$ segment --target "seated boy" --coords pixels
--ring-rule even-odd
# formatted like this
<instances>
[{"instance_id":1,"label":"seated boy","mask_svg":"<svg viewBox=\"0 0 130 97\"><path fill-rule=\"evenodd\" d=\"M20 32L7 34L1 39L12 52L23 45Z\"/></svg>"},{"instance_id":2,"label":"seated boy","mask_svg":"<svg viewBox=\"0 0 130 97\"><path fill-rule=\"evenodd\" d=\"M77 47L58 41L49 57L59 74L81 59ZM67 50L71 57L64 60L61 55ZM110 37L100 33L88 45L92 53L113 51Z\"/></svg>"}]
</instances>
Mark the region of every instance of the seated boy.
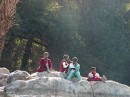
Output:
<instances>
[{"instance_id":1,"label":"seated boy","mask_svg":"<svg viewBox=\"0 0 130 97\"><path fill-rule=\"evenodd\" d=\"M96 72L96 67L91 67L91 72L88 74L87 79L89 81L104 81L104 83L107 79L104 74L103 77L99 77L101 76Z\"/></svg>"},{"instance_id":2,"label":"seated boy","mask_svg":"<svg viewBox=\"0 0 130 97\"><path fill-rule=\"evenodd\" d=\"M76 62L78 62L78 58L76 57L75 56L72 60L72 64L71 62L68 69L68 75L67 79L70 80L71 80L71 78L75 76L80 80L81 80L80 70L79 72L80 68L80 65Z\"/></svg>"},{"instance_id":3,"label":"seated boy","mask_svg":"<svg viewBox=\"0 0 130 97\"><path fill-rule=\"evenodd\" d=\"M46 71L50 72L52 69L52 63L50 59L48 59L49 55L48 51L47 53L46 51L43 56L44 57L40 59L40 65L38 69L37 68L37 72L42 72Z\"/></svg>"},{"instance_id":4,"label":"seated boy","mask_svg":"<svg viewBox=\"0 0 130 97\"><path fill-rule=\"evenodd\" d=\"M68 71L69 63L68 64L69 57L66 53L63 57L63 59L60 64L60 72L65 73L69 72Z\"/></svg>"}]
</instances>

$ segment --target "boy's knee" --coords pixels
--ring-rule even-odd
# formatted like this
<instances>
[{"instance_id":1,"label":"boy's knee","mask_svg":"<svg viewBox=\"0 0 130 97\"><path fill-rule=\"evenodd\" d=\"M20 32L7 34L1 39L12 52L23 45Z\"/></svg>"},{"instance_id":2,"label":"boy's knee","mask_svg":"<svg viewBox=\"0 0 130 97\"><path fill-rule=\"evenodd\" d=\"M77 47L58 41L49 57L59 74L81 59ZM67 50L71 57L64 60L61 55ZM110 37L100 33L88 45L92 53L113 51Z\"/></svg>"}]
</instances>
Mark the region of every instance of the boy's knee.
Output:
<instances>
[{"instance_id":1,"label":"boy's knee","mask_svg":"<svg viewBox=\"0 0 130 97\"><path fill-rule=\"evenodd\" d=\"M69 80L74 76L74 72L70 72L67 78Z\"/></svg>"},{"instance_id":2,"label":"boy's knee","mask_svg":"<svg viewBox=\"0 0 130 97\"><path fill-rule=\"evenodd\" d=\"M80 72L78 71L77 70L76 75L80 75Z\"/></svg>"},{"instance_id":3,"label":"boy's knee","mask_svg":"<svg viewBox=\"0 0 130 97\"><path fill-rule=\"evenodd\" d=\"M76 73L76 77L77 76L79 80L81 80L81 76L79 71L77 71Z\"/></svg>"}]
</instances>

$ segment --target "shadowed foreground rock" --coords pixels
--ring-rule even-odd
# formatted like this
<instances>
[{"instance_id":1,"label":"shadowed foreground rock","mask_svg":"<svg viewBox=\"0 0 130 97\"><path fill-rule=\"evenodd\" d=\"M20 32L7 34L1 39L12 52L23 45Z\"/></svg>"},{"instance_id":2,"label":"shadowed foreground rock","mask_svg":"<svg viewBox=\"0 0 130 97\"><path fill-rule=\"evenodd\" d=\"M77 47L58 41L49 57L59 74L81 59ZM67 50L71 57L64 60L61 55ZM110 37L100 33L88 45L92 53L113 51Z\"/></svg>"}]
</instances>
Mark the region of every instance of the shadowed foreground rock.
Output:
<instances>
[{"instance_id":1,"label":"shadowed foreground rock","mask_svg":"<svg viewBox=\"0 0 130 97\"><path fill-rule=\"evenodd\" d=\"M45 71L44 73L35 73L31 75L28 78L28 80L17 80L12 82L5 87L6 94L10 97L130 97L130 87L127 86L113 81L107 81L106 83L100 82L95 82L90 84L90 83L85 80L85 78L81 79L83 80L79 82L74 79L71 81L69 81L63 78L65 76L58 72L53 72L48 75Z\"/></svg>"},{"instance_id":2,"label":"shadowed foreground rock","mask_svg":"<svg viewBox=\"0 0 130 97\"><path fill-rule=\"evenodd\" d=\"M24 71L17 70L13 72L8 75L7 82L10 83L17 80L26 80L30 75L28 72Z\"/></svg>"},{"instance_id":3,"label":"shadowed foreground rock","mask_svg":"<svg viewBox=\"0 0 130 97\"><path fill-rule=\"evenodd\" d=\"M7 78L7 77L10 73L10 71L6 68L2 67L4 68L0 68L0 86L4 86L6 84Z\"/></svg>"}]
</instances>

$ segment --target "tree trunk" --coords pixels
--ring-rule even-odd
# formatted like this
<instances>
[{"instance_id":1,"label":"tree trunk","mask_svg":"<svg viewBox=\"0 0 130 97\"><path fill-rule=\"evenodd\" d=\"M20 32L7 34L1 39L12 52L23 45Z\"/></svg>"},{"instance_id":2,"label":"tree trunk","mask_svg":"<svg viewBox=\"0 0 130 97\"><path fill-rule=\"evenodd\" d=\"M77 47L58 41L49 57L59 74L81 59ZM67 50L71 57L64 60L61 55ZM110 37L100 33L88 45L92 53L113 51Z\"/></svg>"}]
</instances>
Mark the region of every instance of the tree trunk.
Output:
<instances>
[{"instance_id":1,"label":"tree trunk","mask_svg":"<svg viewBox=\"0 0 130 97\"><path fill-rule=\"evenodd\" d=\"M0 3L0 59L1 61L1 56L2 50L4 46L4 42L6 38L7 33L9 29L13 24L13 16L16 10L16 5L18 2L18 0L1 0Z\"/></svg>"},{"instance_id":2,"label":"tree trunk","mask_svg":"<svg viewBox=\"0 0 130 97\"><path fill-rule=\"evenodd\" d=\"M12 58L12 53L15 46L14 47L15 39L16 38L10 38L12 37L8 38L8 40L6 37L6 40L3 40L4 47L1 48L2 49L3 48L3 50L1 50L2 54L1 55L0 65L1 67L5 67L9 69L10 70L11 70ZM2 43L1 41L0 43ZM4 44L4 42L5 42L5 43ZM1 46L0 45L0 47L1 47ZM10 60L9 61L9 59L10 59Z\"/></svg>"},{"instance_id":3,"label":"tree trunk","mask_svg":"<svg viewBox=\"0 0 130 97\"><path fill-rule=\"evenodd\" d=\"M31 37L29 37L26 45L25 51L23 57L21 66L21 70L28 70L27 65L29 64L28 61L30 57L31 53L31 50L33 42L33 38Z\"/></svg>"},{"instance_id":4,"label":"tree trunk","mask_svg":"<svg viewBox=\"0 0 130 97\"><path fill-rule=\"evenodd\" d=\"M6 40L6 35L0 35L0 60L1 58L2 50L4 46L5 38Z\"/></svg>"}]
</instances>

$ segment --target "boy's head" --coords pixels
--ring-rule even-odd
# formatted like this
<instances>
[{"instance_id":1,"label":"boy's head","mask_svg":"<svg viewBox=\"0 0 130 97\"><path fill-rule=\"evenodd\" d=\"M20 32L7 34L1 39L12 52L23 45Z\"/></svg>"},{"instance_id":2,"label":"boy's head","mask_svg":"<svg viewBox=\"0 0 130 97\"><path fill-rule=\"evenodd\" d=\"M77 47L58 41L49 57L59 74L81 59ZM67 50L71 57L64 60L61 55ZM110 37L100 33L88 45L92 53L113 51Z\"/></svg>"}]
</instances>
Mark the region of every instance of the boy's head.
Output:
<instances>
[{"instance_id":1,"label":"boy's head","mask_svg":"<svg viewBox=\"0 0 130 97\"><path fill-rule=\"evenodd\" d=\"M96 67L91 67L91 71L92 73L96 73Z\"/></svg>"},{"instance_id":2,"label":"boy's head","mask_svg":"<svg viewBox=\"0 0 130 97\"><path fill-rule=\"evenodd\" d=\"M72 62L73 60L73 64L76 64L78 62L78 58L77 57L73 57Z\"/></svg>"},{"instance_id":3,"label":"boy's head","mask_svg":"<svg viewBox=\"0 0 130 97\"><path fill-rule=\"evenodd\" d=\"M69 55L65 54L63 57L63 59L68 60L69 60Z\"/></svg>"},{"instance_id":4,"label":"boy's head","mask_svg":"<svg viewBox=\"0 0 130 97\"><path fill-rule=\"evenodd\" d=\"M49 54L48 52L44 52L43 56L46 60L47 58L48 60Z\"/></svg>"}]
</instances>

